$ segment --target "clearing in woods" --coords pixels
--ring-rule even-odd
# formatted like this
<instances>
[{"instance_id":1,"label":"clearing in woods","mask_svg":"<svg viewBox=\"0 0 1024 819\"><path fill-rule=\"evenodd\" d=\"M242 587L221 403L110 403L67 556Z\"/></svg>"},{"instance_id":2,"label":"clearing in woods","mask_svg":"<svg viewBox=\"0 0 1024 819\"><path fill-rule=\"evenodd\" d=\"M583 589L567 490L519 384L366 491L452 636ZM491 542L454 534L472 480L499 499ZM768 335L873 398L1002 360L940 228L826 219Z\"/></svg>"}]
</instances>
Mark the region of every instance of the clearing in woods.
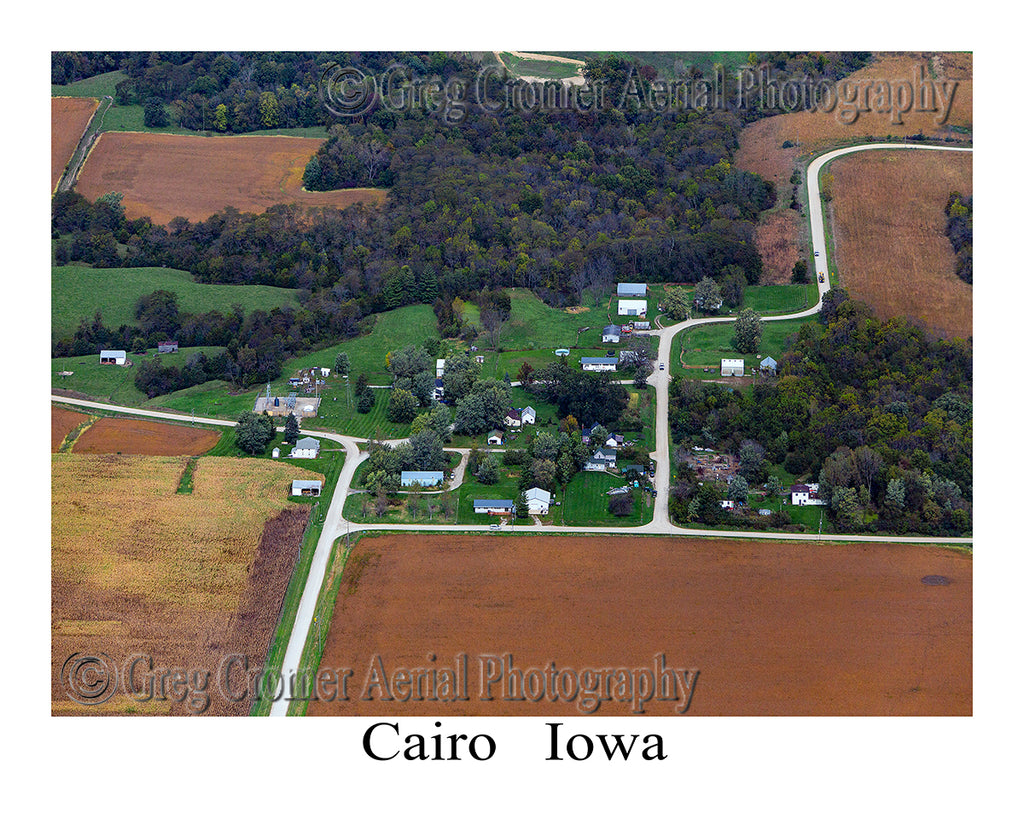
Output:
<instances>
[{"instance_id":1,"label":"clearing in woods","mask_svg":"<svg viewBox=\"0 0 1024 819\"><path fill-rule=\"evenodd\" d=\"M410 716L580 716L576 701L508 701L495 686L493 701L480 698L481 655L512 655L515 668L601 669L650 667L661 652L670 667L700 670L689 712L695 715L969 715L972 711L972 557L961 552L900 544L839 544L671 538L446 536L390 535L360 538L346 564L324 648L321 669L353 668L348 700L313 701L309 715ZM406 701L361 698L371 664L378 655L385 671L452 668L459 653L468 654L468 700L447 702L410 698ZM604 702L597 713L608 717L632 713L629 704ZM670 715L677 703L651 701L644 713ZM932 574L949 578L949 585L933 586L921 581Z\"/></svg>"},{"instance_id":2,"label":"clearing in woods","mask_svg":"<svg viewBox=\"0 0 1024 819\"><path fill-rule=\"evenodd\" d=\"M165 699L137 702L120 691L104 704L83 706L69 699L60 676L65 659L78 652L107 654L119 667L135 654L151 655L155 667L209 670L211 700L206 714L247 714L251 701L229 702L217 694L216 674L223 655L244 653L255 668L263 664L293 568L310 507L288 502L291 479L316 477L305 469L267 460L205 457L194 466L192 494L176 493L189 457L56 454L52 456L51 602L52 606L52 714L183 714L198 711L198 705Z\"/></svg>"},{"instance_id":3,"label":"clearing in woods","mask_svg":"<svg viewBox=\"0 0 1024 819\"><path fill-rule=\"evenodd\" d=\"M99 104L97 99L85 97L52 97L51 102L51 193L55 190L58 182L73 154Z\"/></svg>"},{"instance_id":4,"label":"clearing in woods","mask_svg":"<svg viewBox=\"0 0 1024 819\"><path fill-rule=\"evenodd\" d=\"M295 204L307 207L342 207L359 202L378 204L385 200L385 189L361 188L311 193L302 189L302 177L306 163L325 140L283 136L248 136L210 137L134 132L108 132L101 135L85 162L76 189L91 201L108 192L122 192L126 215L132 219L148 215L154 223L165 224L178 215L199 222L229 206L244 212L261 212L275 204Z\"/></svg>"},{"instance_id":5,"label":"clearing in woods","mask_svg":"<svg viewBox=\"0 0 1024 819\"><path fill-rule=\"evenodd\" d=\"M836 265L840 283L856 298L869 304L881 320L902 315L943 336L972 337L972 286L955 275L955 255L945 232L946 220L944 209L950 191L971 194L973 158L970 153L915 151L875 151L840 157L827 165L825 171L834 174L834 197L831 203L829 219L836 242Z\"/></svg>"}]
</instances>

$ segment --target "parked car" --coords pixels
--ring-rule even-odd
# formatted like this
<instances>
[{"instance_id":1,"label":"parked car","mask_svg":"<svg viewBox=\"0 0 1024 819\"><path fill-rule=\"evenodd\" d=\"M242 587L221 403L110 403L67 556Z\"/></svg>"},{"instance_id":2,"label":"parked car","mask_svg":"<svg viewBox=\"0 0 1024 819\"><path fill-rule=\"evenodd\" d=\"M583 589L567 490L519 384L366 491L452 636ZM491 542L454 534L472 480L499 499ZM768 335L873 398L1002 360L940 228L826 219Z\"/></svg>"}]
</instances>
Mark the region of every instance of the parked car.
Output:
<instances>
[{"instance_id":1,"label":"parked car","mask_svg":"<svg viewBox=\"0 0 1024 819\"><path fill-rule=\"evenodd\" d=\"M665 369L665 365L664 363L660 363L659 365L659 369L663 371Z\"/></svg>"}]
</instances>

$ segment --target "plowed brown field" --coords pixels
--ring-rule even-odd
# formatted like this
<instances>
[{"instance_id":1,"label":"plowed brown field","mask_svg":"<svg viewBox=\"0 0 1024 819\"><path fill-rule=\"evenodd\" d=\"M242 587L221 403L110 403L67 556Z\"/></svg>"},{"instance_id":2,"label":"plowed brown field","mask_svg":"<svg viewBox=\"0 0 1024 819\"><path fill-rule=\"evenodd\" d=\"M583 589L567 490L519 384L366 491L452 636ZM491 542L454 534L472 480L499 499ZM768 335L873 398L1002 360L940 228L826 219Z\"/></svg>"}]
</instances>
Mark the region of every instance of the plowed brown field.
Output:
<instances>
[{"instance_id":1,"label":"plowed brown field","mask_svg":"<svg viewBox=\"0 0 1024 819\"><path fill-rule=\"evenodd\" d=\"M839 157L825 169L834 175L834 195L829 216L836 245L836 262L840 283L855 297L869 304L881 319L903 315L942 335L969 338L972 334L973 287L955 275L955 255L944 232L946 223L944 208L951 190L971 194L973 158L969 153L910 151L877 151Z\"/></svg>"},{"instance_id":2,"label":"plowed brown field","mask_svg":"<svg viewBox=\"0 0 1024 819\"><path fill-rule=\"evenodd\" d=\"M206 428L184 426L132 418L117 418L105 417L99 419L87 429L75 443L73 449L76 454L92 454L115 453L127 455L199 455L210 449L219 439L220 433Z\"/></svg>"},{"instance_id":3,"label":"plowed brown field","mask_svg":"<svg viewBox=\"0 0 1024 819\"><path fill-rule=\"evenodd\" d=\"M51 97L51 192L54 191L63 172L99 103L98 99L90 98Z\"/></svg>"},{"instance_id":4,"label":"plowed brown field","mask_svg":"<svg viewBox=\"0 0 1024 819\"><path fill-rule=\"evenodd\" d=\"M88 415L76 412L59 407L51 407L51 452L56 452L69 433L88 419Z\"/></svg>"},{"instance_id":5,"label":"plowed brown field","mask_svg":"<svg viewBox=\"0 0 1024 819\"><path fill-rule=\"evenodd\" d=\"M631 669L656 666L655 656L664 652L669 667L700 670L688 713L696 715L831 715L970 714L972 710L972 557L948 550L892 544L839 544L687 539L428 536L391 535L359 540L346 566L320 670L352 668L349 701L311 702L308 713L322 715L466 715L579 716L576 702L553 701L545 694L536 702L505 701L496 683L491 701L481 700L482 656L512 654L515 668ZM456 667L459 653L467 653L467 701L382 701L377 687L372 701L361 699L375 656L389 677L399 670ZM630 715L633 705L608 700L599 707L598 715ZM644 713L669 715L678 703L651 701ZM943 575L952 581L943 587L921 583L928 575Z\"/></svg>"},{"instance_id":6,"label":"plowed brown field","mask_svg":"<svg viewBox=\"0 0 1024 819\"><path fill-rule=\"evenodd\" d=\"M230 205L244 212L260 212L275 204L296 204L308 207L343 207L358 202L381 203L387 192L377 189L353 189L325 192L302 191L302 176L306 163L325 140L299 137L265 136L210 137L130 132L102 133L84 165L75 189L91 200L109 192L122 192L126 215L133 219L148 215L155 223L165 224L178 215L198 222Z\"/></svg>"},{"instance_id":7,"label":"plowed brown field","mask_svg":"<svg viewBox=\"0 0 1024 819\"><path fill-rule=\"evenodd\" d=\"M310 508L287 502L291 478L311 476L309 472L286 464L227 458L200 458L195 468L192 494L175 493L187 457L161 457L59 454L52 457L51 610L52 645L51 709L53 714L248 714L250 698L235 702L222 695L216 674L225 655L245 655L257 669L265 658ZM120 674L120 683L108 701L91 705L77 703L69 695L61 672L70 656L108 656ZM161 686L145 660L137 666L131 689L137 696L125 695L124 668L137 655L153 658L153 669L207 672L210 676ZM77 682L89 684L89 670Z\"/></svg>"}]
</instances>

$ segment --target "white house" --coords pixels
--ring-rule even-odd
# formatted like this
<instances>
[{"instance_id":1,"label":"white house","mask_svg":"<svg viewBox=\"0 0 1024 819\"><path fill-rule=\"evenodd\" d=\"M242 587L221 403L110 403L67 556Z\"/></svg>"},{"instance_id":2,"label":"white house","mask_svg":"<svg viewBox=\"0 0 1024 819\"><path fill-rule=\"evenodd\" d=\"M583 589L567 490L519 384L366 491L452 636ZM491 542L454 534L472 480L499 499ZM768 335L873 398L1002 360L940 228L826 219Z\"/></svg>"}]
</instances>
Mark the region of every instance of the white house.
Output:
<instances>
[{"instance_id":1,"label":"white house","mask_svg":"<svg viewBox=\"0 0 1024 819\"><path fill-rule=\"evenodd\" d=\"M646 297L647 293L647 285L644 283L619 283L617 286L617 296L621 298L624 297Z\"/></svg>"},{"instance_id":2,"label":"white house","mask_svg":"<svg viewBox=\"0 0 1024 819\"><path fill-rule=\"evenodd\" d=\"M293 480L291 492L292 496L312 496L316 497L320 496L322 488L322 481L318 480Z\"/></svg>"},{"instance_id":3,"label":"white house","mask_svg":"<svg viewBox=\"0 0 1024 819\"><path fill-rule=\"evenodd\" d=\"M613 324L611 324L603 328L602 335L602 343L619 343L620 339L620 326Z\"/></svg>"},{"instance_id":4,"label":"white house","mask_svg":"<svg viewBox=\"0 0 1024 819\"><path fill-rule=\"evenodd\" d=\"M436 378L442 378L444 373L446 359L436 359Z\"/></svg>"},{"instance_id":5,"label":"white house","mask_svg":"<svg viewBox=\"0 0 1024 819\"><path fill-rule=\"evenodd\" d=\"M509 409L504 418L504 422L507 427L515 429L518 429L522 427L522 415L520 410L516 409Z\"/></svg>"},{"instance_id":6,"label":"white house","mask_svg":"<svg viewBox=\"0 0 1024 819\"><path fill-rule=\"evenodd\" d=\"M127 361L127 355L125 350L101 350L99 354L100 364L114 364L120 366L124 366Z\"/></svg>"},{"instance_id":7,"label":"white house","mask_svg":"<svg viewBox=\"0 0 1024 819\"><path fill-rule=\"evenodd\" d=\"M280 457L280 448L278 447L274 447L272 451L271 456L272 458L276 459Z\"/></svg>"},{"instance_id":8,"label":"white house","mask_svg":"<svg viewBox=\"0 0 1024 819\"><path fill-rule=\"evenodd\" d=\"M536 424L536 412L534 408L528 406L520 410L521 414L522 423L525 427L526 424Z\"/></svg>"},{"instance_id":9,"label":"white house","mask_svg":"<svg viewBox=\"0 0 1024 819\"><path fill-rule=\"evenodd\" d=\"M528 509L530 514L546 514L549 512L551 497L551 493L538 487L534 487L526 491L525 494L528 504Z\"/></svg>"},{"instance_id":10,"label":"white house","mask_svg":"<svg viewBox=\"0 0 1024 819\"><path fill-rule=\"evenodd\" d=\"M744 359L721 359L721 376L742 376L744 373Z\"/></svg>"},{"instance_id":11,"label":"white house","mask_svg":"<svg viewBox=\"0 0 1024 819\"><path fill-rule=\"evenodd\" d=\"M647 300L625 299L620 298L618 302L618 315L633 316L637 316L646 315L647 309Z\"/></svg>"},{"instance_id":12,"label":"white house","mask_svg":"<svg viewBox=\"0 0 1024 819\"><path fill-rule=\"evenodd\" d=\"M610 467L615 467L617 458L617 454L614 449L606 448L600 448L585 462L583 467L585 471L604 471Z\"/></svg>"},{"instance_id":13,"label":"white house","mask_svg":"<svg viewBox=\"0 0 1024 819\"><path fill-rule=\"evenodd\" d=\"M484 500L474 499L473 504L474 513L500 515L509 515L514 513L515 507L514 501L510 500L496 500L486 499Z\"/></svg>"},{"instance_id":14,"label":"white house","mask_svg":"<svg viewBox=\"0 0 1024 819\"><path fill-rule=\"evenodd\" d=\"M617 357L605 356L607 357L582 357L581 360L582 369L586 371L594 371L598 372L605 371L616 371L618 361Z\"/></svg>"},{"instance_id":15,"label":"white house","mask_svg":"<svg viewBox=\"0 0 1024 819\"><path fill-rule=\"evenodd\" d=\"M815 483L813 484L798 484L791 486L790 491L791 503L794 505L804 506L811 505L824 505L824 501L818 496L819 484Z\"/></svg>"},{"instance_id":16,"label":"white house","mask_svg":"<svg viewBox=\"0 0 1024 819\"><path fill-rule=\"evenodd\" d=\"M417 485L424 487L433 487L438 486L443 483L444 475L443 471L402 471L400 477L401 486L406 487Z\"/></svg>"},{"instance_id":17,"label":"white house","mask_svg":"<svg viewBox=\"0 0 1024 819\"><path fill-rule=\"evenodd\" d=\"M297 458L315 458L319 455L320 444L319 440L311 437L305 437L297 440L290 454L290 457Z\"/></svg>"}]
</instances>

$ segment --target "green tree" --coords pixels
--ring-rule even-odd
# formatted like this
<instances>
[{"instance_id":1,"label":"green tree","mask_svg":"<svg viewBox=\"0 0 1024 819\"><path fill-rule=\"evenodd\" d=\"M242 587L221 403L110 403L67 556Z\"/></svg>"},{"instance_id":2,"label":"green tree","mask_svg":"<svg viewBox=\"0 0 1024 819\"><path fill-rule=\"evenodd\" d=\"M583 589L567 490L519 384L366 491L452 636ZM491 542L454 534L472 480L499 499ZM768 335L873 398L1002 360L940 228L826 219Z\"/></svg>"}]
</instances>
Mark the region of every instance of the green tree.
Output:
<instances>
[{"instance_id":1,"label":"green tree","mask_svg":"<svg viewBox=\"0 0 1024 819\"><path fill-rule=\"evenodd\" d=\"M749 485L746 479L738 475L733 478L729 485L727 493L727 497L732 500L738 502L746 502L749 492Z\"/></svg>"},{"instance_id":2,"label":"green tree","mask_svg":"<svg viewBox=\"0 0 1024 819\"><path fill-rule=\"evenodd\" d=\"M294 445L298 438L300 431L300 427L299 422L294 413L289 413L284 426L284 439L286 443Z\"/></svg>"},{"instance_id":3,"label":"green tree","mask_svg":"<svg viewBox=\"0 0 1024 819\"><path fill-rule=\"evenodd\" d=\"M169 121L166 109L163 100L157 97L149 97L143 104L144 125L147 127L156 128L166 127Z\"/></svg>"},{"instance_id":4,"label":"green tree","mask_svg":"<svg viewBox=\"0 0 1024 819\"><path fill-rule=\"evenodd\" d=\"M661 301L662 308L669 317L676 321L684 321L689 319L691 315L690 310L690 298L686 291L679 287L667 287Z\"/></svg>"},{"instance_id":5,"label":"green tree","mask_svg":"<svg viewBox=\"0 0 1024 819\"><path fill-rule=\"evenodd\" d=\"M489 485L496 483L500 476L500 464L497 457L492 453L482 460L478 468L476 476L481 483Z\"/></svg>"},{"instance_id":6,"label":"green tree","mask_svg":"<svg viewBox=\"0 0 1024 819\"><path fill-rule=\"evenodd\" d=\"M802 259L796 262L792 270L791 281L795 284L806 284L809 280L807 261Z\"/></svg>"},{"instance_id":7,"label":"green tree","mask_svg":"<svg viewBox=\"0 0 1024 819\"><path fill-rule=\"evenodd\" d=\"M720 288L717 282L713 279L709 277L704 277L695 287L693 298L694 304L701 311L707 313L715 313L721 308L723 301Z\"/></svg>"},{"instance_id":8,"label":"green tree","mask_svg":"<svg viewBox=\"0 0 1024 819\"><path fill-rule=\"evenodd\" d=\"M396 423L409 423L416 417L416 411L419 403L416 397L409 391L402 389L392 389L387 411L387 419Z\"/></svg>"},{"instance_id":9,"label":"green tree","mask_svg":"<svg viewBox=\"0 0 1024 819\"><path fill-rule=\"evenodd\" d=\"M735 333L734 340L734 346L740 353L753 353L757 352L763 332L763 323L759 314L748 307L740 311L734 326Z\"/></svg>"},{"instance_id":10,"label":"green tree","mask_svg":"<svg viewBox=\"0 0 1024 819\"><path fill-rule=\"evenodd\" d=\"M343 351L337 354L335 361L335 374L341 377L349 375L351 368L350 360L348 354Z\"/></svg>"},{"instance_id":11,"label":"green tree","mask_svg":"<svg viewBox=\"0 0 1024 819\"><path fill-rule=\"evenodd\" d=\"M274 436L275 430L272 418L265 414L258 414L251 412L245 412L238 417L235 429L235 438L237 446L245 452L252 455L262 454Z\"/></svg>"}]
</instances>

